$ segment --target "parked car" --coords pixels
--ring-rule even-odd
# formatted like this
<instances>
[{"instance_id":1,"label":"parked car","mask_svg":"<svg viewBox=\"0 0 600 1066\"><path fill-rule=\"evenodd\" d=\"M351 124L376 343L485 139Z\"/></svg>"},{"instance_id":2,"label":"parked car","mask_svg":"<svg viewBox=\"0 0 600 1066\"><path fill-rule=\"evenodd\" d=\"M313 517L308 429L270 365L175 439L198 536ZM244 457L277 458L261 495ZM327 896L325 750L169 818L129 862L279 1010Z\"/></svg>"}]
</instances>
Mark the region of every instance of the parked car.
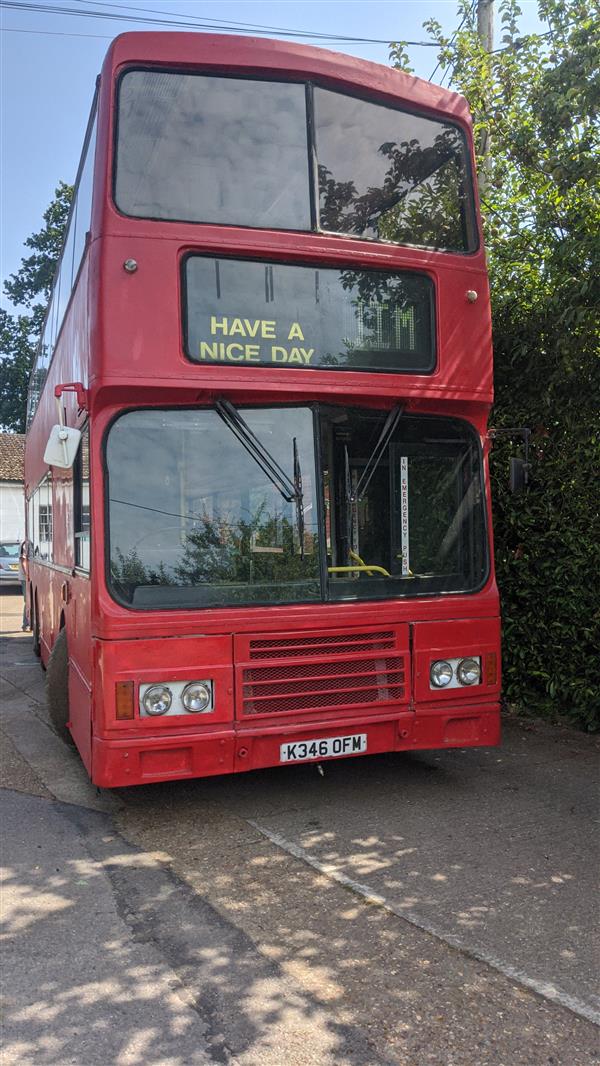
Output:
<instances>
[{"instance_id":1,"label":"parked car","mask_svg":"<svg viewBox=\"0 0 600 1066\"><path fill-rule=\"evenodd\" d=\"M4 541L0 543L0 585L13 585L20 588L21 580L20 564L19 563L20 547L19 542L8 542Z\"/></svg>"}]
</instances>

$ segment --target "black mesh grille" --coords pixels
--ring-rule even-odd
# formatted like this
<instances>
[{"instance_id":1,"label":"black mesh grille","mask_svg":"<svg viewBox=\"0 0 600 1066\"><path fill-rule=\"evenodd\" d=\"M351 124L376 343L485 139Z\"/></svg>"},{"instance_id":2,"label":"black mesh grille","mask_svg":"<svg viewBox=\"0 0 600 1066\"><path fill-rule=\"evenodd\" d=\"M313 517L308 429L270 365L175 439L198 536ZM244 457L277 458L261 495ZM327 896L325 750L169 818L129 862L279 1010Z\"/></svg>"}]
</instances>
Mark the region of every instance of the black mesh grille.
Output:
<instances>
[{"instance_id":1,"label":"black mesh grille","mask_svg":"<svg viewBox=\"0 0 600 1066\"><path fill-rule=\"evenodd\" d=\"M293 658L324 655L333 652L340 654L360 651L369 652L394 648L394 633L390 631L369 633L347 633L327 635L293 636L283 639L252 639L249 645L249 657L254 660L258 659Z\"/></svg>"}]
</instances>

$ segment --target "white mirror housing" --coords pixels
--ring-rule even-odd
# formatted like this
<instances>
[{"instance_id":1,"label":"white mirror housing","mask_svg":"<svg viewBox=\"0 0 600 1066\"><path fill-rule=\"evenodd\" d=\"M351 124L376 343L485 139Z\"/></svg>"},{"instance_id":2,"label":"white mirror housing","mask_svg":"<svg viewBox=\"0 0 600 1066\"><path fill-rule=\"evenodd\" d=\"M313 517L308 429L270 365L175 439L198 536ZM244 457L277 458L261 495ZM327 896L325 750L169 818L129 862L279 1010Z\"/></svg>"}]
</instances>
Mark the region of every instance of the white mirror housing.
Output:
<instances>
[{"instance_id":1,"label":"white mirror housing","mask_svg":"<svg viewBox=\"0 0 600 1066\"><path fill-rule=\"evenodd\" d=\"M49 466L53 466L64 469L68 469L72 467L77 453L81 437L81 430L61 425L53 425L43 457L45 463Z\"/></svg>"}]
</instances>

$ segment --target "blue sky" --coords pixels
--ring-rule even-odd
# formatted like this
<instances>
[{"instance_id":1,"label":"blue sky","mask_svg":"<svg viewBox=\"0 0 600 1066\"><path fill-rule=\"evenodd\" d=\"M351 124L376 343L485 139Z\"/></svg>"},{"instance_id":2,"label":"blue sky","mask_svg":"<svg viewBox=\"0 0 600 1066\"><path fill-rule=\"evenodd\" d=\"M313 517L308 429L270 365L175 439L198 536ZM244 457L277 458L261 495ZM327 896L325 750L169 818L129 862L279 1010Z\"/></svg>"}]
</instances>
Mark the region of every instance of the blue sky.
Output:
<instances>
[{"instance_id":1,"label":"blue sky","mask_svg":"<svg viewBox=\"0 0 600 1066\"><path fill-rule=\"evenodd\" d=\"M456 0L220 0L219 4L192 0L113 0L96 4L89 0L59 0L58 6L72 8L73 14L1 8L1 105L2 119L0 158L2 174L0 267L2 279L17 269L24 254L23 241L41 225L42 216L60 179L71 182L76 172L95 81L110 39L128 29L152 29L158 26L121 22L118 16L152 17L163 19L180 16L246 23L314 33L330 33L366 38L427 40L421 24L428 18L434 17L451 33L458 23ZM307 41L382 63L388 62L388 49L385 44L314 41ZM414 47L408 49L417 75L428 79L436 64L435 49ZM540 31L535 0L522 0L522 32ZM82 17L81 11L107 12L115 18ZM56 0L23 0L49 8L58 4Z\"/></svg>"}]
</instances>

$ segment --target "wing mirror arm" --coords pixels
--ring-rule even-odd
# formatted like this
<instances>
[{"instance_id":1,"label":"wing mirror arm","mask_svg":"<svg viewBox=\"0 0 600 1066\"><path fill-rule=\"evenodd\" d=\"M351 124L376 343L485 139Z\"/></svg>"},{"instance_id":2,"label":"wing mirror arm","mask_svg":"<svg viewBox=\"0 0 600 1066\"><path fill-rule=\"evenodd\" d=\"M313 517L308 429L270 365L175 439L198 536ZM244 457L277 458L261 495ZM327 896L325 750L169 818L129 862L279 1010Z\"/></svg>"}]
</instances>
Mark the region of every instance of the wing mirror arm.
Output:
<instances>
[{"instance_id":1,"label":"wing mirror arm","mask_svg":"<svg viewBox=\"0 0 600 1066\"><path fill-rule=\"evenodd\" d=\"M44 454L44 462L49 466L53 466L63 469L68 469L72 467L77 453L81 436L80 430L65 425L63 406L61 402L61 397L64 392L69 391L76 393L79 410L88 408L87 391L81 382L71 382L55 386L54 392L58 410L58 422L52 428Z\"/></svg>"}]
</instances>

